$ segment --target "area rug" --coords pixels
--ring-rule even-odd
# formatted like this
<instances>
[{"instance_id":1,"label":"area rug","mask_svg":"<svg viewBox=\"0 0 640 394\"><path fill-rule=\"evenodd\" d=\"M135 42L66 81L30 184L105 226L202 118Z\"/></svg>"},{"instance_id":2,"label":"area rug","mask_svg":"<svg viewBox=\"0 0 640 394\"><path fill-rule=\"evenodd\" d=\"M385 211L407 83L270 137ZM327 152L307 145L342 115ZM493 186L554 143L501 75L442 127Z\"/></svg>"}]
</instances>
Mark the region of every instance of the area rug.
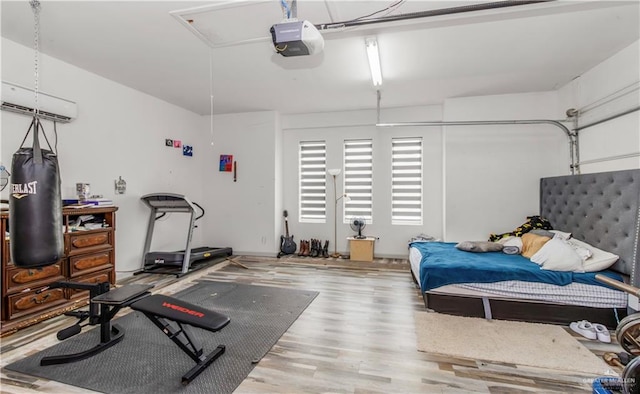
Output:
<instances>
[{"instance_id":1,"label":"area rug","mask_svg":"<svg viewBox=\"0 0 640 394\"><path fill-rule=\"evenodd\" d=\"M487 361L593 374L597 376L602 375L611 370L609 366L579 342L561 326L533 323L462 317L430 312L415 312L417 347L419 351L442 355Z\"/></svg>"},{"instance_id":2,"label":"area rug","mask_svg":"<svg viewBox=\"0 0 640 394\"><path fill-rule=\"evenodd\" d=\"M314 299L318 292L223 282L203 281L174 295L178 298L229 316L232 321L222 330L215 333L195 328L191 330L204 349L204 353L208 354L220 344L226 345L226 352L187 386L181 386L181 377L196 364L142 314L135 311L114 321L124 328L125 335L122 341L111 348L89 359L63 365L39 366L41 357L77 352L91 347L99 342L99 329L95 329L68 339L48 349L6 366L6 369L104 393L231 393L246 377L258 362L271 348Z\"/></svg>"}]
</instances>

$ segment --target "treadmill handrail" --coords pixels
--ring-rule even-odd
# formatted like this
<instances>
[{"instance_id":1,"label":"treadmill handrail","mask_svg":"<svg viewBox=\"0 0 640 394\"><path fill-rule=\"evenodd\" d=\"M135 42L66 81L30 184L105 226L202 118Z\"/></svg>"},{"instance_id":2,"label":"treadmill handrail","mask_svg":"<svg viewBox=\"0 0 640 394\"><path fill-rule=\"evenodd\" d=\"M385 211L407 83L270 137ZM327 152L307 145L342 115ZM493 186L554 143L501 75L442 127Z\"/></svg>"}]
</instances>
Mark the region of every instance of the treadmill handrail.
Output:
<instances>
[{"instance_id":1,"label":"treadmill handrail","mask_svg":"<svg viewBox=\"0 0 640 394\"><path fill-rule=\"evenodd\" d=\"M194 212L196 209L195 205L185 196L180 194L170 193L153 193L142 196L141 199L148 207L157 211L158 212ZM163 198L167 199L163 201L169 202L176 201L183 202L187 205L177 206L168 206L164 204L154 204L154 199L157 198L157 201L162 201L162 197Z\"/></svg>"},{"instance_id":2,"label":"treadmill handrail","mask_svg":"<svg viewBox=\"0 0 640 394\"><path fill-rule=\"evenodd\" d=\"M193 210L187 207L182 208L178 207L150 207L153 209L157 212L160 213L170 213L177 212L182 213L180 212L189 213L193 211Z\"/></svg>"}]
</instances>

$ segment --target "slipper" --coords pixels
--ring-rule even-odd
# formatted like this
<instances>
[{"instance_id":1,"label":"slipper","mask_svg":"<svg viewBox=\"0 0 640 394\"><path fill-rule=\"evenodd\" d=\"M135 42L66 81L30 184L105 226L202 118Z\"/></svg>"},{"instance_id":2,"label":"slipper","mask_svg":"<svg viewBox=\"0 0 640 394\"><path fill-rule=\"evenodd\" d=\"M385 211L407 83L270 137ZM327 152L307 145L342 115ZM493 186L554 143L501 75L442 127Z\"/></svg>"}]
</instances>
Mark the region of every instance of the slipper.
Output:
<instances>
[{"instance_id":1,"label":"slipper","mask_svg":"<svg viewBox=\"0 0 640 394\"><path fill-rule=\"evenodd\" d=\"M570 325L571 330L589 339L597 339L597 333L595 329L591 323L585 320L577 322L572 322Z\"/></svg>"},{"instance_id":2,"label":"slipper","mask_svg":"<svg viewBox=\"0 0 640 394\"><path fill-rule=\"evenodd\" d=\"M609 331L604 325L595 323L592 325L595 331L598 340L602 342L609 343L611 342L611 336Z\"/></svg>"}]
</instances>

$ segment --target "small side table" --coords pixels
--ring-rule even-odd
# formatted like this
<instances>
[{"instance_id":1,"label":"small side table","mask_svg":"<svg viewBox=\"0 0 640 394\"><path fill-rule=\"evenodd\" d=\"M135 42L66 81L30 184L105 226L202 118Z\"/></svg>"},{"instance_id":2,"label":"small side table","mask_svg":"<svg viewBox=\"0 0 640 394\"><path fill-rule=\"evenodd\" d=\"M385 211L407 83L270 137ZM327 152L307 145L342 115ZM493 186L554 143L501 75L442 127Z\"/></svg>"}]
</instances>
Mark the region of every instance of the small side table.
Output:
<instances>
[{"instance_id":1,"label":"small side table","mask_svg":"<svg viewBox=\"0 0 640 394\"><path fill-rule=\"evenodd\" d=\"M372 262L374 255L374 247L375 237L367 237L362 239L358 239L354 237L348 237L347 239L350 244L350 260L355 261L361 261Z\"/></svg>"}]
</instances>

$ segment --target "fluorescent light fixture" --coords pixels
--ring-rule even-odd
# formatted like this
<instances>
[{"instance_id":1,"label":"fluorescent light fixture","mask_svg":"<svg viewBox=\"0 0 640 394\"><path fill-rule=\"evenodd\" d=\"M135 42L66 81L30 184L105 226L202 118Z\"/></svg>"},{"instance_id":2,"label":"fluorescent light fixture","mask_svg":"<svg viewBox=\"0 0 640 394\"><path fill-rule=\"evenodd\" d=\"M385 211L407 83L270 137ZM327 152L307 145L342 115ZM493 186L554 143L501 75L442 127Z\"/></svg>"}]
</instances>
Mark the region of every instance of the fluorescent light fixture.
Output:
<instances>
[{"instance_id":1,"label":"fluorescent light fixture","mask_svg":"<svg viewBox=\"0 0 640 394\"><path fill-rule=\"evenodd\" d=\"M379 55L378 44L376 38L367 38L365 41L370 68L372 80L374 86L380 86L382 83L382 78L380 60Z\"/></svg>"}]
</instances>

